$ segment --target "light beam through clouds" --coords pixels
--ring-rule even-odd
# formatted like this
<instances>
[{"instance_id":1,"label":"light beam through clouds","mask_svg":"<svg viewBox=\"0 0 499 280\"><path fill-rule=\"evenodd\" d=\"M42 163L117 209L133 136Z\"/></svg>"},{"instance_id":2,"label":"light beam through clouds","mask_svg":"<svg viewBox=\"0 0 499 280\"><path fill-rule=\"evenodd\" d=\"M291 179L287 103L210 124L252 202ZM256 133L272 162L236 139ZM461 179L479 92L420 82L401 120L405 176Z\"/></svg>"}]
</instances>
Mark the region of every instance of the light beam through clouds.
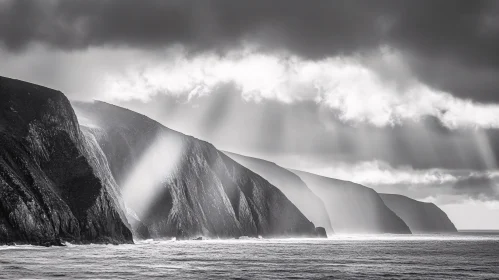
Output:
<instances>
[{"instance_id":1,"label":"light beam through clouds","mask_svg":"<svg viewBox=\"0 0 499 280\"><path fill-rule=\"evenodd\" d=\"M383 48L365 55L331 57L318 60L307 60L288 53L260 53L249 47L222 55L211 52L189 54L180 46L171 47L161 51L147 52L141 50L125 48L114 50L104 47L93 48L77 52L54 51L36 44L26 53L12 54L0 49L3 75L21 79L60 89L74 99L98 99L111 102L130 101L148 101L161 94L183 97L188 101L196 97L211 95L216 88L229 83L235 85L234 94L239 94L252 103L272 99L286 104L313 100L319 108L325 108L342 121L350 124L365 123L380 127L397 125L409 120L418 120L426 116L436 117L446 127L454 129L463 127L482 128L499 128L499 104L483 104L455 97L448 93L433 89L412 77L402 54L394 49ZM19 65L30 65L29 70Z\"/></svg>"},{"instance_id":2,"label":"light beam through clouds","mask_svg":"<svg viewBox=\"0 0 499 280\"><path fill-rule=\"evenodd\" d=\"M448 171L439 169L421 170L415 170L409 166L403 167L395 168L384 162L377 160L372 160L353 164L339 163L323 168L317 168L309 169L310 172L343 180L347 180L366 185L379 185L384 184L388 185L403 184L440 184L457 182L458 178Z\"/></svg>"},{"instance_id":3,"label":"light beam through clouds","mask_svg":"<svg viewBox=\"0 0 499 280\"><path fill-rule=\"evenodd\" d=\"M122 192L125 203L139 218L143 217L151 207L151 203L159 193L164 192L165 183L171 179L173 174L177 169L184 150L184 146L180 137L165 135L160 134L145 151L124 182Z\"/></svg>"},{"instance_id":4,"label":"light beam through clouds","mask_svg":"<svg viewBox=\"0 0 499 280\"><path fill-rule=\"evenodd\" d=\"M61 89L75 99L95 98L116 103L151 103L160 96L170 97L199 112L189 122L200 122L189 131L182 125L173 128L196 135L198 127L204 127L213 134L226 133L241 124L231 121L231 116L239 115L238 99L251 106L267 103L281 104L290 108L298 104L314 104L323 126L327 126L331 120L337 119L356 132L347 143L362 161L342 166L330 161L318 169L303 169L329 176L361 183L381 191L404 194L420 200L434 201L441 206L468 200L483 204L483 209L490 209L494 196L484 199L488 192L476 197L452 193L452 185L465 178L452 170L438 169L417 169L410 166L392 166L376 158L368 159L376 148L389 158L400 156L390 154L395 138L385 137L373 133L372 128L403 127L409 122L421 128L403 137L409 148L427 159L436 156L431 162L438 162L448 146L443 144L443 138L436 142L435 133L429 133L425 127L428 123L420 121L430 116L453 133L465 133L472 137L455 138L453 150L459 154L464 166L472 166L479 156L490 174L479 174L475 176L488 176L497 170L494 148L486 129L499 127L499 104L482 104L458 98L425 85L414 79L404 64L404 59L397 51L384 49L366 56L332 57L314 61L283 53L259 53L249 48L230 52L226 56L209 53L188 54L179 47L170 48L160 52L148 53L134 49L122 49L115 51L104 48L94 48L80 52L55 52L39 46L32 52L13 57L0 52L4 65L15 77ZM271 129L275 141L291 153L305 138L296 139L296 118L290 119L275 112L258 110L259 114L242 117L247 122L258 122L252 126L261 129L250 133L255 142ZM147 205L158 189L154 189L163 173L143 179L140 172L152 167L153 159L144 159L128 180L125 197L137 199L139 205ZM229 99L223 110L214 93L223 87L233 98ZM330 141L330 145L338 145L347 140L340 129ZM183 111L176 118L186 118L185 107L172 106L173 118L175 109ZM19 61L32 66L29 71L16 66ZM210 120L216 119L218 124L206 123L206 114L210 111ZM142 193L133 189L138 183L145 186ZM99 65L105 58L117 63ZM475 193L471 187L462 192ZM316 145L312 137L307 145ZM51 66L54 61L60 62L56 68ZM339 129L338 124L331 124L332 129ZM332 135L317 133L318 137ZM71 69L85 69L82 73ZM341 144L337 149L345 153ZM52 67L53 72L44 71ZM470 177L473 170L467 170ZM353 154L341 154L348 157Z\"/></svg>"},{"instance_id":5,"label":"light beam through clouds","mask_svg":"<svg viewBox=\"0 0 499 280\"><path fill-rule=\"evenodd\" d=\"M165 52L163 61L149 61L126 69L120 73L112 73L106 76L102 91L106 100L113 101L139 100L146 101L158 94L168 94L178 96L185 96L187 101L195 97L210 95L220 85L230 83L236 85L237 91L248 101L276 100L285 103L313 101L319 106L326 107L341 120L348 123L367 123L378 127L398 125L407 120L419 120L427 115L438 118L446 127L454 129L462 127L499 128L499 105L486 105L455 97L448 93L433 89L415 80L401 86L399 81L388 79L376 73L362 57L340 57L328 58L316 61L302 59L294 55L282 54L261 54L250 50L234 51L222 56L211 53L206 53L189 56L181 49L175 48ZM399 54L383 50L378 53L380 61L386 64L401 64L400 59L392 59Z\"/></svg>"},{"instance_id":6,"label":"light beam through clouds","mask_svg":"<svg viewBox=\"0 0 499 280\"><path fill-rule=\"evenodd\" d=\"M446 205L463 202L464 209L492 209L497 196L497 159L499 155L499 78L497 3L489 1L378 1L377 5L367 5L362 1L248 1L243 4L232 1L140 1L127 0L83 1L0 0L0 75L15 78L61 90L72 100L103 100L130 108L154 118L171 128L208 140L220 148L268 159L290 157L305 162L303 169L362 183L386 191L400 192ZM147 194L157 191L154 186L165 174L155 170L154 162L159 160L154 153L147 153L129 179L128 196L148 200ZM147 192L141 193L133 189L138 183L146 185ZM154 176L142 179L141 174L150 168ZM291 159L279 163L284 166L296 168ZM176 161L174 154L164 159ZM488 213L488 220L498 217ZM174 149L159 146L160 150Z\"/></svg>"}]
</instances>

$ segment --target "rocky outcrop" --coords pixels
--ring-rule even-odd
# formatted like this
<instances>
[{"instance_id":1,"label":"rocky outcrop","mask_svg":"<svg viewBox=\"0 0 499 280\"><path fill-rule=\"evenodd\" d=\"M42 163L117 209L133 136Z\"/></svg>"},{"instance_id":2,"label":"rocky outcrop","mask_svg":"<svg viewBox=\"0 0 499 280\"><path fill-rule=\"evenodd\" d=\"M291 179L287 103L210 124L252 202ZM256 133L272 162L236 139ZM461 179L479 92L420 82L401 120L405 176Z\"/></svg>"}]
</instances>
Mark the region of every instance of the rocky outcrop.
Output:
<instances>
[{"instance_id":1,"label":"rocky outcrop","mask_svg":"<svg viewBox=\"0 0 499 280\"><path fill-rule=\"evenodd\" d=\"M129 209L128 214L133 217L132 227L137 230L136 226L145 227L152 238L174 237L188 239L201 237L221 238L247 236L280 237L316 236L315 227L286 197L282 192L260 176L237 163L208 143L166 128L157 122L137 113L102 102L92 103L73 103L79 119L84 126L85 130L93 135L105 154L112 173L118 184L126 204Z\"/></svg>"},{"instance_id":2,"label":"rocky outcrop","mask_svg":"<svg viewBox=\"0 0 499 280\"><path fill-rule=\"evenodd\" d=\"M332 226L336 233L411 233L409 227L391 210L386 206L378 194L373 190L364 186L350 182L325 177L301 171L290 170L299 176L316 195L322 199L330 217Z\"/></svg>"},{"instance_id":3,"label":"rocky outcrop","mask_svg":"<svg viewBox=\"0 0 499 280\"><path fill-rule=\"evenodd\" d=\"M401 218L409 227L413 233L442 233L457 232L456 228L444 211L443 211L433 203L426 203L415 200L402 195L392 194L380 194L381 197L386 205Z\"/></svg>"},{"instance_id":4,"label":"rocky outcrop","mask_svg":"<svg viewBox=\"0 0 499 280\"><path fill-rule=\"evenodd\" d=\"M117 194L117 186L109 171L102 167L107 165L107 161L92 135L82 133L73 110L68 100L61 92L16 80L0 77L0 244L21 243L27 244L56 245L64 241L90 243L118 243L133 242L131 233L120 206L121 203Z\"/></svg>"},{"instance_id":5,"label":"rocky outcrop","mask_svg":"<svg viewBox=\"0 0 499 280\"><path fill-rule=\"evenodd\" d=\"M321 227L316 227L317 237L323 238L327 238L328 237L326 232L325 228Z\"/></svg>"},{"instance_id":6,"label":"rocky outcrop","mask_svg":"<svg viewBox=\"0 0 499 280\"><path fill-rule=\"evenodd\" d=\"M329 234L334 234L329 217L323 202L317 195L313 193L303 181L297 175L286 169L279 166L275 163L256 158L249 157L229 152L223 152L242 165L258 174L282 191L291 202L296 205L301 212L311 221L317 226L324 227Z\"/></svg>"}]
</instances>

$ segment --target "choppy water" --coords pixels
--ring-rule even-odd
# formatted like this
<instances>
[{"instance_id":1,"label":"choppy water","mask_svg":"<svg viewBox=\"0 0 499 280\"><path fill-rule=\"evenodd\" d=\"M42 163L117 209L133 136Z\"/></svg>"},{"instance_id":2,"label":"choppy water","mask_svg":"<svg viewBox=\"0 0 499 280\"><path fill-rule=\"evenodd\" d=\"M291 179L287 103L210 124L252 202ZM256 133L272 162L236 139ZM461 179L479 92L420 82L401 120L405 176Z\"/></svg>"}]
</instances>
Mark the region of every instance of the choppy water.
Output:
<instances>
[{"instance_id":1,"label":"choppy water","mask_svg":"<svg viewBox=\"0 0 499 280\"><path fill-rule=\"evenodd\" d=\"M276 278L310 279L317 278L369 278L458 279L499 279L499 235L491 233L462 233L457 235L426 235L404 236L389 235L373 236L336 236L327 240L246 240L162 241L153 241L143 242L133 245L71 245L67 247L0 246L0 279L26 278L162 278L169 277L178 279L183 278L211 279L230 278L248 279Z\"/></svg>"}]
</instances>

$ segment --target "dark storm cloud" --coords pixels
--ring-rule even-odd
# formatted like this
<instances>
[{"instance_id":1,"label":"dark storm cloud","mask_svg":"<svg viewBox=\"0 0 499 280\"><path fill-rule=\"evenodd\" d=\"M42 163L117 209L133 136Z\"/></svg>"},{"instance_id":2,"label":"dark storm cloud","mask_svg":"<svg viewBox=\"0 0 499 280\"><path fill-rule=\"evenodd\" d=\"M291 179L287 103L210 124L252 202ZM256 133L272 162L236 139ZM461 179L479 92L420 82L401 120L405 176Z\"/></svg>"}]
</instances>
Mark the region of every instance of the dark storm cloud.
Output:
<instances>
[{"instance_id":1,"label":"dark storm cloud","mask_svg":"<svg viewBox=\"0 0 499 280\"><path fill-rule=\"evenodd\" d=\"M212 50L221 51L240 45L242 40L256 43L268 51L285 49L304 57L312 59L335 55L345 55L376 49L381 46L391 46L403 52L411 68L424 82L458 96L472 98L479 101L499 101L497 74L499 70L499 3L492 1L405 1L401 0L361 1L352 0L336 1L257 0L252 1L208 0L141 1L131 0L76 0L72 1L0 0L0 40L9 50L19 50L33 42L41 42L57 48L68 49L79 49L91 46L114 45L154 48L180 43L192 51Z\"/></svg>"},{"instance_id":2,"label":"dark storm cloud","mask_svg":"<svg viewBox=\"0 0 499 280\"><path fill-rule=\"evenodd\" d=\"M463 179L455 183L453 187L453 191L457 194L461 195L465 195L472 199L479 200L499 200L499 190L496 182L492 179L487 176L478 176L474 175Z\"/></svg>"},{"instance_id":3,"label":"dark storm cloud","mask_svg":"<svg viewBox=\"0 0 499 280\"><path fill-rule=\"evenodd\" d=\"M233 1L229 0L201 1L178 0L170 1L155 0L147 1L123 0L86 0L64 1L8 0L2 2L0 38L9 49L17 49L31 42L39 41L61 48L68 49L107 44L117 44L158 47L175 43L181 43L195 50L209 49L239 43L241 39L251 38L263 43L268 47L288 48L305 56L317 57L340 51L349 51L373 46L379 43L380 28L384 27L380 16L382 11L368 2L352 1L313 1L306 3L302 1Z\"/></svg>"}]
</instances>

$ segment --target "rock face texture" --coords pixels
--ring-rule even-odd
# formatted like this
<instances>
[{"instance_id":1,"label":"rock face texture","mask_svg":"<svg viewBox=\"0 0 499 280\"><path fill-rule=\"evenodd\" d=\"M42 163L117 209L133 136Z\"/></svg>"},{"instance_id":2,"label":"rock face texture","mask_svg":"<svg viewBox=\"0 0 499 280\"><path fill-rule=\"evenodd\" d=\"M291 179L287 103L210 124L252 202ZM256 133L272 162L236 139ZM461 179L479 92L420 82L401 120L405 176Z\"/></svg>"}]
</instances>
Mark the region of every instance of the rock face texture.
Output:
<instances>
[{"instance_id":1,"label":"rock face texture","mask_svg":"<svg viewBox=\"0 0 499 280\"><path fill-rule=\"evenodd\" d=\"M326 232L325 228L321 227L318 227L316 228L317 236L323 238L327 238L328 236Z\"/></svg>"},{"instance_id":2,"label":"rock face texture","mask_svg":"<svg viewBox=\"0 0 499 280\"><path fill-rule=\"evenodd\" d=\"M456 228L444 211L443 211L433 203L426 203L415 200L402 195L390 194L380 194L381 197L386 205L401 218L403 219L413 233L442 233L457 232Z\"/></svg>"},{"instance_id":3,"label":"rock face texture","mask_svg":"<svg viewBox=\"0 0 499 280\"><path fill-rule=\"evenodd\" d=\"M87 132L95 136L107 159L112 173L118 184L128 209L128 215L134 217L130 221L136 233L139 229L153 238L164 238L173 237L188 239L200 237L221 238L248 236L279 237L303 236L312 237L317 235L314 225L290 202L282 192L260 176L237 163L208 143L169 129L155 121L132 111L102 102L73 104L79 119Z\"/></svg>"},{"instance_id":4,"label":"rock face texture","mask_svg":"<svg viewBox=\"0 0 499 280\"><path fill-rule=\"evenodd\" d=\"M233 153L224 152L230 157L242 165L258 174L282 191L291 202L311 221L317 226L323 227L329 235L334 233L327 211L322 200L310 190L308 186L295 174L290 171L275 164L275 163L256 158L248 157Z\"/></svg>"},{"instance_id":5,"label":"rock face texture","mask_svg":"<svg viewBox=\"0 0 499 280\"><path fill-rule=\"evenodd\" d=\"M86 243L126 243L133 242L131 232L120 207L122 203L117 196L117 187L108 169L106 160L96 141L80 131L76 116L67 98L60 92L43 87L11 79L0 77L0 244L18 243L47 245L60 244L61 240Z\"/></svg>"},{"instance_id":6,"label":"rock face texture","mask_svg":"<svg viewBox=\"0 0 499 280\"><path fill-rule=\"evenodd\" d=\"M402 219L386 206L380 196L373 190L364 186L350 182L325 177L301 171L291 170L300 177L315 194L322 199L328 212L332 226L337 233L411 233L409 228Z\"/></svg>"}]
</instances>

